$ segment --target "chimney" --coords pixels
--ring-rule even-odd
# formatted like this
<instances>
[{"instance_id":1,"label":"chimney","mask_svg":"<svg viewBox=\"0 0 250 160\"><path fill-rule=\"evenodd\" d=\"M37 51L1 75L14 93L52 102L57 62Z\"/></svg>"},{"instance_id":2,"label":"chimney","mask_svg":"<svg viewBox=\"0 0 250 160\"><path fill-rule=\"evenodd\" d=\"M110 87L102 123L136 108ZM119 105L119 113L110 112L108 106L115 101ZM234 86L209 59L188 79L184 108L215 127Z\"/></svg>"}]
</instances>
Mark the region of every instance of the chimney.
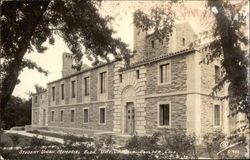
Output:
<instances>
[{"instance_id":1,"label":"chimney","mask_svg":"<svg viewBox=\"0 0 250 160\"><path fill-rule=\"evenodd\" d=\"M74 58L73 54L65 52L64 51L62 59L63 61L62 65L63 63L62 77L65 77L72 74L76 72L76 69L73 69L72 67L74 59Z\"/></svg>"}]
</instances>

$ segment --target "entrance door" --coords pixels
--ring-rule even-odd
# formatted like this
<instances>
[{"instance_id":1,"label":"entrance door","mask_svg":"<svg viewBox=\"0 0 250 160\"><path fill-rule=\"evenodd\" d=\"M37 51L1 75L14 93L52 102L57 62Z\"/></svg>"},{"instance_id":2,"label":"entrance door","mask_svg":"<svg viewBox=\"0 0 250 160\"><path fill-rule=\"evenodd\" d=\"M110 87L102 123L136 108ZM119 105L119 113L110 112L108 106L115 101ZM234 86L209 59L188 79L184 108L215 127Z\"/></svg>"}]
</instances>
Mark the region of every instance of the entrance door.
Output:
<instances>
[{"instance_id":1,"label":"entrance door","mask_svg":"<svg viewBox=\"0 0 250 160\"><path fill-rule=\"evenodd\" d=\"M126 119L125 117L126 121L126 127L125 132L129 134L133 135L135 131L135 111L133 102L129 102L128 104L127 102L126 109Z\"/></svg>"},{"instance_id":2,"label":"entrance door","mask_svg":"<svg viewBox=\"0 0 250 160\"><path fill-rule=\"evenodd\" d=\"M46 110L44 108L43 113L43 126L47 125L46 124Z\"/></svg>"}]
</instances>

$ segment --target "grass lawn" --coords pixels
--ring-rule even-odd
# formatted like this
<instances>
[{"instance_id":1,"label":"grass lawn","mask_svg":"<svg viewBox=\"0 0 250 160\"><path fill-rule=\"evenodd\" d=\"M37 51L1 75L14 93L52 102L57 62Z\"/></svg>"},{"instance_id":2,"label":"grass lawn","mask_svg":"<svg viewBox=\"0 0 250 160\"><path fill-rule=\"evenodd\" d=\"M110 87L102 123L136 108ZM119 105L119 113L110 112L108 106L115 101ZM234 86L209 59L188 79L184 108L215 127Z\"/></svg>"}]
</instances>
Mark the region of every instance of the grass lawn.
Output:
<instances>
[{"instance_id":1,"label":"grass lawn","mask_svg":"<svg viewBox=\"0 0 250 160\"><path fill-rule=\"evenodd\" d=\"M19 143L15 146L23 147L24 146L30 146L31 142L33 137L24 136L22 135L10 133L2 133L0 136L0 145L1 147L3 143L4 145L4 147L11 147L13 146L13 142L11 138L12 135L16 135L20 138L17 139L19 139ZM50 144L54 144L57 142L51 142L44 140L40 140L44 142L45 143Z\"/></svg>"}]
</instances>

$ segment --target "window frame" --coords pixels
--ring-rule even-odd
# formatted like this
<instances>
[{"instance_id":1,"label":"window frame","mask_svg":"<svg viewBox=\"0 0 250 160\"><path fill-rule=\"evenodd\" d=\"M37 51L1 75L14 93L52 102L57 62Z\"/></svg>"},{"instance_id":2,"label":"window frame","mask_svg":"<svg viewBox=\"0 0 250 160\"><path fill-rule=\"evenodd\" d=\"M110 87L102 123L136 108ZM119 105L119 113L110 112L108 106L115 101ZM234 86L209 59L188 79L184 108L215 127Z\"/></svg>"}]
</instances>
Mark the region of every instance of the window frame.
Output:
<instances>
[{"instance_id":1,"label":"window frame","mask_svg":"<svg viewBox=\"0 0 250 160\"><path fill-rule=\"evenodd\" d=\"M106 125L106 106L100 106L99 108L98 121L99 125ZM101 109L104 109L104 115L105 113L104 118L104 123L102 123L100 122L101 118L100 114L101 116L100 112L101 114Z\"/></svg>"},{"instance_id":2,"label":"window frame","mask_svg":"<svg viewBox=\"0 0 250 160\"><path fill-rule=\"evenodd\" d=\"M157 127L160 128L171 128L172 124L171 125L172 121L172 111L171 102L169 101L160 101L162 102L158 102L157 105ZM169 105L169 125L160 125L160 105Z\"/></svg>"},{"instance_id":3,"label":"window frame","mask_svg":"<svg viewBox=\"0 0 250 160\"><path fill-rule=\"evenodd\" d=\"M70 82L71 82L71 96L70 97L71 97L71 99L76 99L76 95L78 95L76 94L76 79L72 79ZM73 95L75 95L73 96ZM73 83L74 82L74 83ZM73 85L74 84L74 85ZM73 87L74 86L74 87Z\"/></svg>"},{"instance_id":4,"label":"window frame","mask_svg":"<svg viewBox=\"0 0 250 160\"><path fill-rule=\"evenodd\" d=\"M52 91L51 95L52 93L52 102L55 102L56 96L56 87L54 86L51 87L51 93Z\"/></svg>"},{"instance_id":5,"label":"window frame","mask_svg":"<svg viewBox=\"0 0 250 160\"><path fill-rule=\"evenodd\" d=\"M71 108L73 109L70 109L70 121L71 123L75 123L76 121L76 113L75 108ZM74 113L73 122L72 120L72 111L74 111Z\"/></svg>"},{"instance_id":6,"label":"window frame","mask_svg":"<svg viewBox=\"0 0 250 160\"><path fill-rule=\"evenodd\" d=\"M64 109L61 109L60 112L60 122L64 122L64 113ZM62 112L63 114L61 114Z\"/></svg>"},{"instance_id":7,"label":"window frame","mask_svg":"<svg viewBox=\"0 0 250 160\"><path fill-rule=\"evenodd\" d=\"M83 81L84 81L83 83L84 83L84 91L83 92L84 92L84 95L85 97L89 97L90 96L90 76L86 76L83 78ZM86 84L86 79L88 79L88 84ZM88 94L86 94L88 92ZM86 92L86 91L88 91ZM87 85L87 86L86 86Z\"/></svg>"},{"instance_id":8,"label":"window frame","mask_svg":"<svg viewBox=\"0 0 250 160\"><path fill-rule=\"evenodd\" d=\"M166 60L168 61L164 61L160 63L158 63L158 85L162 85L171 84L172 80L172 75L171 77L172 71L171 73L172 69L172 66L171 68L172 64L170 60ZM169 66L169 81L161 83L161 66L166 65L168 64Z\"/></svg>"},{"instance_id":9,"label":"window frame","mask_svg":"<svg viewBox=\"0 0 250 160\"><path fill-rule=\"evenodd\" d=\"M155 40L151 40L151 48L153 48L154 50L155 46Z\"/></svg>"},{"instance_id":10,"label":"window frame","mask_svg":"<svg viewBox=\"0 0 250 160\"><path fill-rule=\"evenodd\" d=\"M221 78L221 67L218 65L214 65L214 71L215 75L214 73L215 84L219 83L219 82ZM218 68L218 76L217 73L216 68Z\"/></svg>"},{"instance_id":11,"label":"window frame","mask_svg":"<svg viewBox=\"0 0 250 160\"><path fill-rule=\"evenodd\" d=\"M122 83L123 79L123 75L121 74L119 74L119 82Z\"/></svg>"},{"instance_id":12,"label":"window frame","mask_svg":"<svg viewBox=\"0 0 250 160\"><path fill-rule=\"evenodd\" d=\"M221 127L222 123L221 122L222 118L221 120L221 108L222 106L220 104L216 103L213 105L213 126L216 127ZM219 121L218 119L219 124L216 124L217 120L216 119L216 112L215 114L216 110L216 106L220 107L219 108Z\"/></svg>"},{"instance_id":13,"label":"window frame","mask_svg":"<svg viewBox=\"0 0 250 160\"><path fill-rule=\"evenodd\" d=\"M51 122L55 122L55 110L51 110ZM52 115L52 113L53 113L53 114Z\"/></svg>"},{"instance_id":14,"label":"window frame","mask_svg":"<svg viewBox=\"0 0 250 160\"><path fill-rule=\"evenodd\" d=\"M83 124L88 124L89 122L89 107L84 107L83 109ZM88 112L88 121L86 122L84 121L85 119L85 112L84 111L87 110Z\"/></svg>"},{"instance_id":15,"label":"window frame","mask_svg":"<svg viewBox=\"0 0 250 160\"><path fill-rule=\"evenodd\" d=\"M105 70L100 72L99 73L99 93L102 94L106 94L107 92L107 83L106 85L107 81L108 75L107 77L108 72ZM102 77L102 75L105 75L105 78Z\"/></svg>"}]
</instances>

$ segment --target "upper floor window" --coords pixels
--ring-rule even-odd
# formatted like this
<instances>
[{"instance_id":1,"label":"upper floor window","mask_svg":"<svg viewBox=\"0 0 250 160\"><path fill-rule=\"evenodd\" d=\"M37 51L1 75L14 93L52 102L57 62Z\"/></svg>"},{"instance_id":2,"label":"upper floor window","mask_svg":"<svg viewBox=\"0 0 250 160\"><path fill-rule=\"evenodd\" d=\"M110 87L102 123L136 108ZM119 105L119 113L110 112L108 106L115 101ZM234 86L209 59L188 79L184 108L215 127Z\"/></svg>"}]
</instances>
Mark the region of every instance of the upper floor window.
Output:
<instances>
[{"instance_id":1,"label":"upper floor window","mask_svg":"<svg viewBox=\"0 0 250 160\"><path fill-rule=\"evenodd\" d=\"M71 94L72 98L75 98L76 95L75 90L75 81L71 81L71 90L72 96Z\"/></svg>"},{"instance_id":2,"label":"upper floor window","mask_svg":"<svg viewBox=\"0 0 250 160\"><path fill-rule=\"evenodd\" d=\"M136 70L136 78L139 79L140 77L140 70Z\"/></svg>"},{"instance_id":3,"label":"upper floor window","mask_svg":"<svg viewBox=\"0 0 250 160\"><path fill-rule=\"evenodd\" d=\"M151 42L151 47L154 48L155 47L155 43L153 39Z\"/></svg>"},{"instance_id":4,"label":"upper floor window","mask_svg":"<svg viewBox=\"0 0 250 160\"><path fill-rule=\"evenodd\" d=\"M159 72L160 76L159 74L160 78L160 83L166 83L170 82L170 73L171 75L170 70L170 63L168 63L158 66L160 67L159 70L160 74Z\"/></svg>"},{"instance_id":5,"label":"upper floor window","mask_svg":"<svg viewBox=\"0 0 250 160\"><path fill-rule=\"evenodd\" d=\"M89 113L87 112L89 112L87 108L86 107L83 111L84 113L83 117L84 115L84 121L82 122L87 123L88 123L89 119Z\"/></svg>"},{"instance_id":6,"label":"upper floor window","mask_svg":"<svg viewBox=\"0 0 250 160\"><path fill-rule=\"evenodd\" d=\"M106 72L102 72L101 74L100 72L100 93L105 93L106 91Z\"/></svg>"},{"instance_id":7,"label":"upper floor window","mask_svg":"<svg viewBox=\"0 0 250 160\"><path fill-rule=\"evenodd\" d=\"M122 82L122 74L120 74L119 77L119 81Z\"/></svg>"},{"instance_id":8,"label":"upper floor window","mask_svg":"<svg viewBox=\"0 0 250 160\"><path fill-rule=\"evenodd\" d=\"M61 84L61 99L64 100L64 84Z\"/></svg>"},{"instance_id":9,"label":"upper floor window","mask_svg":"<svg viewBox=\"0 0 250 160\"><path fill-rule=\"evenodd\" d=\"M159 126L170 126L170 105L168 104L160 104L159 107Z\"/></svg>"},{"instance_id":10,"label":"upper floor window","mask_svg":"<svg viewBox=\"0 0 250 160\"><path fill-rule=\"evenodd\" d=\"M186 46L185 45L186 41L185 43L185 38L182 38L182 46Z\"/></svg>"},{"instance_id":11,"label":"upper floor window","mask_svg":"<svg viewBox=\"0 0 250 160\"><path fill-rule=\"evenodd\" d=\"M215 126L219 126L220 124L220 105L215 105L214 108L214 124Z\"/></svg>"},{"instance_id":12,"label":"upper floor window","mask_svg":"<svg viewBox=\"0 0 250 160\"><path fill-rule=\"evenodd\" d=\"M85 96L89 96L89 90L90 84L89 77L85 77L84 80L84 94Z\"/></svg>"},{"instance_id":13,"label":"upper floor window","mask_svg":"<svg viewBox=\"0 0 250 160\"><path fill-rule=\"evenodd\" d=\"M75 110L73 108L71 111L71 122L74 122L75 120Z\"/></svg>"},{"instance_id":14,"label":"upper floor window","mask_svg":"<svg viewBox=\"0 0 250 160\"><path fill-rule=\"evenodd\" d=\"M106 112L105 113L106 108L104 107L100 107L99 110L99 123L101 124L105 124L106 120L106 114L105 116Z\"/></svg>"},{"instance_id":15,"label":"upper floor window","mask_svg":"<svg viewBox=\"0 0 250 160\"><path fill-rule=\"evenodd\" d=\"M215 65L215 83L218 83L220 80L220 75L221 77L220 72L221 74L220 67L216 65Z\"/></svg>"},{"instance_id":16,"label":"upper floor window","mask_svg":"<svg viewBox=\"0 0 250 160\"><path fill-rule=\"evenodd\" d=\"M55 101L55 87L52 87L52 101Z\"/></svg>"}]
</instances>

